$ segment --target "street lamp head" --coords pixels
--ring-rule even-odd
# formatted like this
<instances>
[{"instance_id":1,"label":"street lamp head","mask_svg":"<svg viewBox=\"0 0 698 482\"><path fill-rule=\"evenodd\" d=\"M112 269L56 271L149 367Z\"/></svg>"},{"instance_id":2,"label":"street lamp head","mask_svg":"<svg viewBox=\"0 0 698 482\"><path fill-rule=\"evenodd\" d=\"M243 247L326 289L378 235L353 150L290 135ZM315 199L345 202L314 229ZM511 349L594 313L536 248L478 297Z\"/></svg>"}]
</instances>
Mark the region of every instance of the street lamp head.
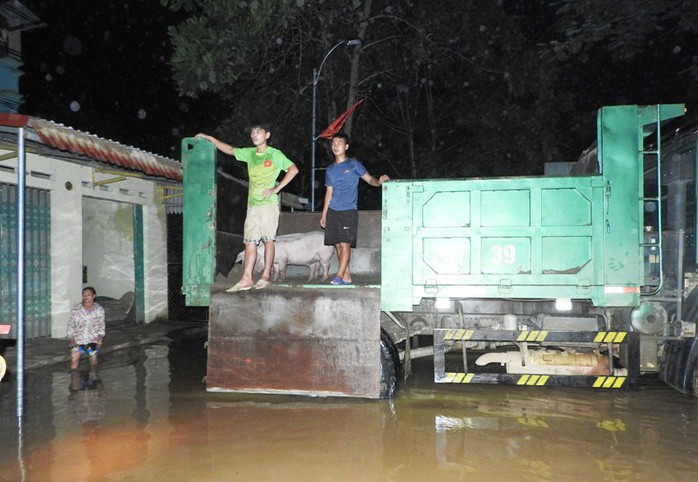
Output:
<instances>
[{"instance_id":1,"label":"street lamp head","mask_svg":"<svg viewBox=\"0 0 698 482\"><path fill-rule=\"evenodd\" d=\"M347 40L346 42L346 46L357 46L362 44L362 43L361 39L360 39L356 39Z\"/></svg>"}]
</instances>

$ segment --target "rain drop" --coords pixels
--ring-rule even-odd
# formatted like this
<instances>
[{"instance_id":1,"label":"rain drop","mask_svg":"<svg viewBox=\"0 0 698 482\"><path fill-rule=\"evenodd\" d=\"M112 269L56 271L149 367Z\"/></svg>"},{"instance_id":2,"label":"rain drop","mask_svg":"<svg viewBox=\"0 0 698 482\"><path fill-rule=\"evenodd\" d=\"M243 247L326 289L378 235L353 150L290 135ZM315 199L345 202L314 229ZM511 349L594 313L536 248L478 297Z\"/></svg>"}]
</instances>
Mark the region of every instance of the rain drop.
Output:
<instances>
[{"instance_id":1,"label":"rain drop","mask_svg":"<svg viewBox=\"0 0 698 482\"><path fill-rule=\"evenodd\" d=\"M139 119L145 119L147 114L146 115L146 111L143 109L139 109L137 114Z\"/></svg>"},{"instance_id":2,"label":"rain drop","mask_svg":"<svg viewBox=\"0 0 698 482\"><path fill-rule=\"evenodd\" d=\"M63 42L63 50L69 55L74 56L78 56L82 51L82 45L79 39L72 36L68 36Z\"/></svg>"},{"instance_id":3,"label":"rain drop","mask_svg":"<svg viewBox=\"0 0 698 482\"><path fill-rule=\"evenodd\" d=\"M75 101L73 101L70 103L70 107L71 111L76 112L80 110L80 106L79 102Z\"/></svg>"}]
</instances>

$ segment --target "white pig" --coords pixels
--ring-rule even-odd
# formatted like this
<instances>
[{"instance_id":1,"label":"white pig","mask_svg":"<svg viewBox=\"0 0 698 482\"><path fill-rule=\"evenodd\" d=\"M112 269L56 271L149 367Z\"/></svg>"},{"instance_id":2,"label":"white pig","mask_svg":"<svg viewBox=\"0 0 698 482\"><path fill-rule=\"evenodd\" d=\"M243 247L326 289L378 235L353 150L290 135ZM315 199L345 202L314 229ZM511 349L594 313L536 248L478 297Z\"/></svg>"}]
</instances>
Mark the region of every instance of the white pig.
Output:
<instances>
[{"instance_id":1,"label":"white pig","mask_svg":"<svg viewBox=\"0 0 698 482\"><path fill-rule=\"evenodd\" d=\"M309 266L309 282L318 275L321 267L323 275L322 280L326 280L329 275L330 260L334 254L334 246L324 246L324 233L319 231L299 233L277 236L276 241L275 256L272 277L273 281L284 281L287 265ZM257 260L255 264L255 272L261 272L264 267L264 248L261 242L257 247ZM236 262L242 262L244 258L244 250L237 255Z\"/></svg>"}]
</instances>

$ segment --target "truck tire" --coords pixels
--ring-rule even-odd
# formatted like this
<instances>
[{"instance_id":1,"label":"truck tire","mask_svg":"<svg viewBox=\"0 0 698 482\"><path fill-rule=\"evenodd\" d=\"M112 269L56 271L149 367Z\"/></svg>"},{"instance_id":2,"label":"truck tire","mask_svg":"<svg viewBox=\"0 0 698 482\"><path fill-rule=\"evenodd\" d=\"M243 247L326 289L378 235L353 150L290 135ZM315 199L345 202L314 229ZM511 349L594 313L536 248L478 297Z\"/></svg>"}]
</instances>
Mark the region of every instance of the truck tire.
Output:
<instances>
[{"instance_id":1,"label":"truck tire","mask_svg":"<svg viewBox=\"0 0 698 482\"><path fill-rule=\"evenodd\" d=\"M698 361L696 361L693 365L692 370L693 368L693 374L692 374L690 379L691 383L691 389L689 393L695 398L698 398Z\"/></svg>"},{"instance_id":2,"label":"truck tire","mask_svg":"<svg viewBox=\"0 0 698 482\"><path fill-rule=\"evenodd\" d=\"M381 329L380 346L380 399L389 399L393 398L397 388L398 377L399 373L399 356L396 348L393 344L389 336L385 331Z\"/></svg>"}]
</instances>

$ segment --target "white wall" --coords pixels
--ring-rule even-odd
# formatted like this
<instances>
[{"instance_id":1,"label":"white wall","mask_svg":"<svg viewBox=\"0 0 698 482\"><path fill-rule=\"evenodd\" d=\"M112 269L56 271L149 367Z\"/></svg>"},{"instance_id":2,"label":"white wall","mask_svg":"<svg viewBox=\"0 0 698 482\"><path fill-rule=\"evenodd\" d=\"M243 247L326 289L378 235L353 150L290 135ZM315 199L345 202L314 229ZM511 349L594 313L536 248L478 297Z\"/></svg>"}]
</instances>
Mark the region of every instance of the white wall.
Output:
<instances>
[{"instance_id":1,"label":"white wall","mask_svg":"<svg viewBox=\"0 0 698 482\"><path fill-rule=\"evenodd\" d=\"M124 293L135 290L133 204L89 197L82 197L83 246L82 253L82 262L85 268L86 275L85 284L95 288L99 296L106 296L116 299L121 298Z\"/></svg>"},{"instance_id":2,"label":"white wall","mask_svg":"<svg viewBox=\"0 0 698 482\"><path fill-rule=\"evenodd\" d=\"M132 178L93 188L93 182L114 179L117 175L97 172L91 167L28 153L26 161L27 175L26 186L48 190L51 194L51 269L52 337L59 338L65 337L70 308L81 300L84 232L83 213L90 219L102 212L113 212L114 220L119 226L116 230L121 235L126 224L124 213L124 205L143 204L145 284L145 322L167 318L167 240L166 216L155 181ZM95 286L99 295L119 297L127 287L133 285L133 258L131 249L131 272L128 280L96 278L102 287ZM16 185L17 175L8 169L16 167L16 158L0 162L0 182ZM100 252L92 250L85 256L90 263L95 263ZM120 245L112 229L108 246ZM125 243L121 243L119 257L125 257ZM0 156L9 152L7 147L0 146ZM88 271L88 283L92 284L92 273ZM89 233L86 239L95 239ZM105 248L104 257L110 253ZM115 200L118 204L105 202Z\"/></svg>"},{"instance_id":3,"label":"white wall","mask_svg":"<svg viewBox=\"0 0 698 482\"><path fill-rule=\"evenodd\" d=\"M144 304L145 316L148 322L156 320L162 321L168 319L168 292L167 239L167 224L165 206L160 200L161 192L157 192L158 199L153 203L143 206L144 241L144 291L146 295Z\"/></svg>"}]
</instances>

